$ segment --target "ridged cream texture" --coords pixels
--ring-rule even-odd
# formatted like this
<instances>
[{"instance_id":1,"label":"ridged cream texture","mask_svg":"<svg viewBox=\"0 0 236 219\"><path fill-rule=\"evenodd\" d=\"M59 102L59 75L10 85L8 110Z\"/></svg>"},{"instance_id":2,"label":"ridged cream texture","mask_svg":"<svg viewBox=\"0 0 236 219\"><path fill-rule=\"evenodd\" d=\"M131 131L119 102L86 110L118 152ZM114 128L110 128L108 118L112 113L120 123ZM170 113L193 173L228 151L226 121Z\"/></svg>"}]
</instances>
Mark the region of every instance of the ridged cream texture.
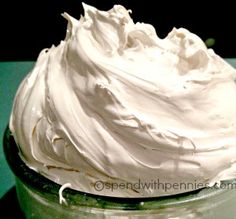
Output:
<instances>
[{"instance_id":1,"label":"ridged cream texture","mask_svg":"<svg viewBox=\"0 0 236 219\"><path fill-rule=\"evenodd\" d=\"M48 178L60 184L70 183L72 188L81 191L103 195L125 197L146 197L173 194L186 191L182 189L164 189L161 184L158 188L139 188L136 183L151 183L157 180L163 183L204 183L213 184L222 180L234 178L236 174L236 101L235 69L227 63L212 50L207 48L202 40L196 35L183 28L173 29L163 40L158 37L153 26L142 23L134 23L130 16L130 12L118 4L106 12L84 4L85 14L78 20L64 13L64 17L69 21L65 40L58 45L42 51L34 67L21 84L15 98L10 121L10 128L19 147L21 157L28 166ZM98 179L107 183L103 191L97 191L94 186ZM115 183L124 184L130 183L128 188L117 188L112 191L108 185L115 185ZM136 184L135 188L131 188L131 184Z\"/></svg>"}]
</instances>

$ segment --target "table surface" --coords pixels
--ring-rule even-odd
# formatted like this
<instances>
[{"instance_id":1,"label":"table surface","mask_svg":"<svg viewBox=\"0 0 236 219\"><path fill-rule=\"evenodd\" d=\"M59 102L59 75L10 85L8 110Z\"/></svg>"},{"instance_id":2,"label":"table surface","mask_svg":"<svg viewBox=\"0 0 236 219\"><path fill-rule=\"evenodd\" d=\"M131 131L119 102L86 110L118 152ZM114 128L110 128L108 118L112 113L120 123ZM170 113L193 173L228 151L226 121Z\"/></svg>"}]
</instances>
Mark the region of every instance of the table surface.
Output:
<instances>
[{"instance_id":1,"label":"table surface","mask_svg":"<svg viewBox=\"0 0 236 219\"><path fill-rule=\"evenodd\" d=\"M0 62L0 140L0 196L1 199L14 185L14 177L9 167L8 166L3 153L2 140L4 131L8 123L12 105L15 94L20 83L28 72L33 68L34 62L30 61L26 61L22 62ZM236 58L232 58L228 59L224 59L228 62L233 66L236 67Z\"/></svg>"}]
</instances>

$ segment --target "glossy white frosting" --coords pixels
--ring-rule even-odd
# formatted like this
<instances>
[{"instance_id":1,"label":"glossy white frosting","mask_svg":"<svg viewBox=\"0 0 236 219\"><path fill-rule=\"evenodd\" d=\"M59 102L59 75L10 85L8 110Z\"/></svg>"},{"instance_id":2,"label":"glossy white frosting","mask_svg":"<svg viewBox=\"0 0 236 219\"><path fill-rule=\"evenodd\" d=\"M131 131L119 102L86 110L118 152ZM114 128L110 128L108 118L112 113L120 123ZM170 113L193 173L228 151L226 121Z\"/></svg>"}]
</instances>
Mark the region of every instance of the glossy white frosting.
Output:
<instances>
[{"instance_id":1,"label":"glossy white frosting","mask_svg":"<svg viewBox=\"0 0 236 219\"><path fill-rule=\"evenodd\" d=\"M156 180L163 183L196 183L196 182L213 184L222 180L236 177L236 88L235 83L236 71L211 49L207 49L203 41L196 35L183 28L172 30L165 39L159 39L152 25L141 23L134 23L124 6L116 5L110 10L106 12L84 4L85 15L77 20L65 13L64 17L69 21L66 37L58 46L43 50L40 54L34 68L23 81L16 95L10 121L10 128L19 147L21 157L29 167L50 179L62 185L68 183L77 190L103 195L126 197L146 197L173 194L182 192L186 189L170 189L166 191L160 188L127 189L121 188L112 190L104 188L101 192L96 190L94 186L98 180L109 183L150 183Z\"/></svg>"}]
</instances>

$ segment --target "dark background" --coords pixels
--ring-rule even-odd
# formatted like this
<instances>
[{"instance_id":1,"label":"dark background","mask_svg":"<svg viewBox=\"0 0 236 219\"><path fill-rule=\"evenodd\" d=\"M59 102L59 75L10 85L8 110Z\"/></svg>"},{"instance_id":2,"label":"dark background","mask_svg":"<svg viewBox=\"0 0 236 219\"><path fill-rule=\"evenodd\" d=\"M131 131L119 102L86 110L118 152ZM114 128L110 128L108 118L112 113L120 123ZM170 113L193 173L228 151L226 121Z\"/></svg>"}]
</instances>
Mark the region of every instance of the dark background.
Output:
<instances>
[{"instance_id":1,"label":"dark background","mask_svg":"<svg viewBox=\"0 0 236 219\"><path fill-rule=\"evenodd\" d=\"M131 0L106 0L99 0L95 1L89 0L84 0L85 3L92 5L102 10L108 10L115 4L121 4L127 8L132 10L132 17L135 22L143 22L152 24L156 29L158 36L162 38L166 36L169 31L174 27L184 27L200 36L204 41L208 38L215 38L215 45L212 47L216 53L225 58L236 57L236 36L235 32L236 26L236 10L233 3L229 3L226 1L216 1L212 3L208 1L177 1ZM56 45L64 38L66 30L66 21L60 14L66 12L78 19L83 12L80 0L43 0L39 1L33 0L29 1L19 0L9 0L1 3L0 12L0 61L31 60L35 60L41 50L47 47L51 47L52 44Z\"/></svg>"}]
</instances>

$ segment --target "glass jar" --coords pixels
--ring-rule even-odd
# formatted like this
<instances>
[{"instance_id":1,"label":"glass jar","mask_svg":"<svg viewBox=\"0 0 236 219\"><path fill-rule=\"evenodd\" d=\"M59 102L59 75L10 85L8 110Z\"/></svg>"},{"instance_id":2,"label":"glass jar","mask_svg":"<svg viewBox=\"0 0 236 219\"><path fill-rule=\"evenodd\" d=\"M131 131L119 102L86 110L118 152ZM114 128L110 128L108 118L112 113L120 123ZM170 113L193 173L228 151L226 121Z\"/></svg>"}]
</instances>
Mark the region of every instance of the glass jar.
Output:
<instances>
[{"instance_id":1,"label":"glass jar","mask_svg":"<svg viewBox=\"0 0 236 219\"><path fill-rule=\"evenodd\" d=\"M66 188L63 192L63 196L66 200L68 204L59 204L59 190L61 186L48 179L31 169L27 167L18 154L18 148L8 127L4 134L4 150L7 161L15 176L17 195L20 206L24 214L27 219L74 219L107 218L128 219L144 218L151 219L155 218L162 219L204 219L231 219L235 217L236 213L236 180L224 181L225 188L206 188L182 194L174 195L166 197L146 198L121 198L107 197L85 193Z\"/></svg>"}]
</instances>

